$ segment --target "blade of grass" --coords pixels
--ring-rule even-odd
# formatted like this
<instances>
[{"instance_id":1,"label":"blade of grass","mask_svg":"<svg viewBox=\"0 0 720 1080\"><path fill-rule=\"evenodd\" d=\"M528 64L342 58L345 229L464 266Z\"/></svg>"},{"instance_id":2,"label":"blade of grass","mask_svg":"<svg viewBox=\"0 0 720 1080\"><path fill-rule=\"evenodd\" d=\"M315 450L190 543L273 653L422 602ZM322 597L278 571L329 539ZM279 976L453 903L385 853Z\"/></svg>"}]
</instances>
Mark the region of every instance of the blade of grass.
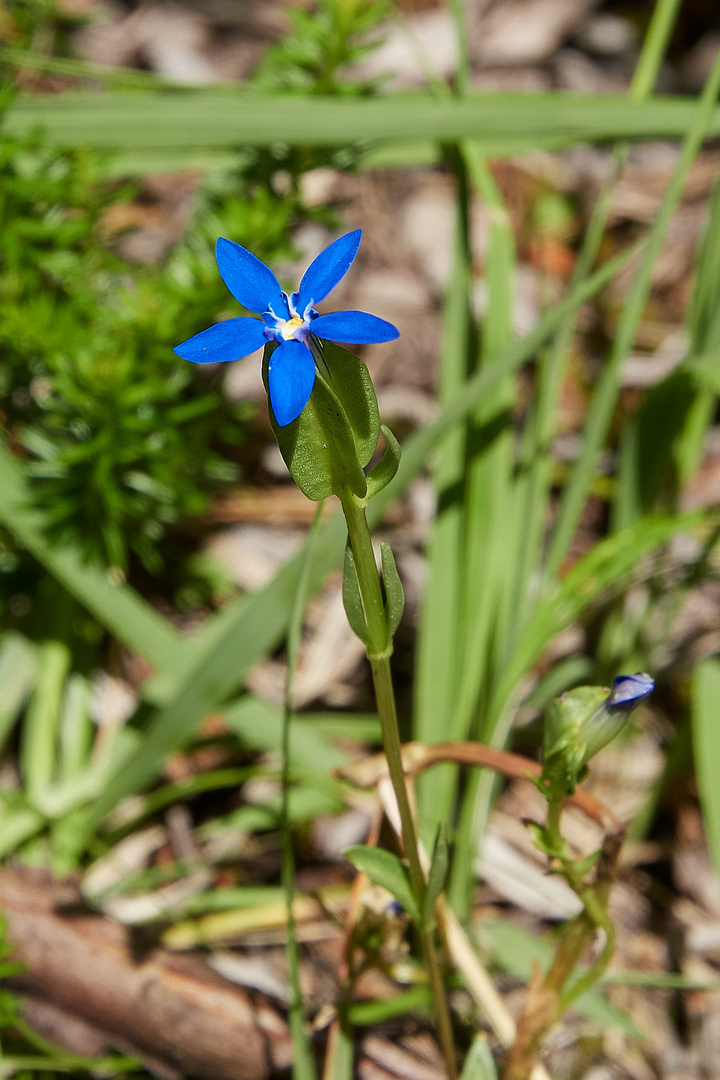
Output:
<instances>
[{"instance_id":1,"label":"blade of grass","mask_svg":"<svg viewBox=\"0 0 720 1080\"><path fill-rule=\"evenodd\" d=\"M31 691L36 670L36 651L33 645L19 634L10 633L5 635L0 646L0 749L2 749Z\"/></svg>"},{"instance_id":2,"label":"blade of grass","mask_svg":"<svg viewBox=\"0 0 720 1080\"><path fill-rule=\"evenodd\" d=\"M488 563L486 596L491 593L491 583L502 579L504 569L511 567L514 580L506 577L507 586L502 593L504 606L486 630L486 636L496 635L496 668L502 671L510 658L509 654L537 599L538 568L544 541L554 462L552 451L558 402L576 320L574 312L562 324L551 347L540 356L536 373L537 387L524 432L512 495L503 506L499 501L491 520L498 518L509 525L495 530L503 540L498 549L500 564ZM456 909L466 913L472 886L472 854L480 840L477 831L488 814L496 779L492 775L474 771L467 782L456 843L457 856L449 894ZM629 92L630 99L639 100L652 90L677 14L679 0L660 0L655 9ZM613 174L603 186L590 218L572 280L574 288L588 277L594 264L607 223L612 193L628 149L624 144L615 148ZM487 683L486 699L491 697L492 669L477 663L466 665L466 670L477 671L476 693L483 673ZM493 739L492 718L486 716L479 733L484 740ZM511 491L510 475L504 481L504 489ZM471 657L482 655L476 647Z\"/></svg>"},{"instance_id":3,"label":"blade of grass","mask_svg":"<svg viewBox=\"0 0 720 1080\"><path fill-rule=\"evenodd\" d=\"M648 238L648 242L619 319L611 351L598 380L584 426L582 450L563 494L553 530L545 569L548 576L556 576L570 546L593 478L618 395L622 366L633 345L650 290L654 265L662 247L672 216L679 202L688 173L707 133L720 87L720 54L708 78L683 145L675 170Z\"/></svg>"},{"instance_id":4,"label":"blade of grass","mask_svg":"<svg viewBox=\"0 0 720 1080\"><path fill-rule=\"evenodd\" d=\"M682 364L660 383L649 391L643 403L624 427L613 521L617 528L627 525L641 513L654 509L662 489L668 490L670 501L676 502L683 485L697 468L704 448L706 434L713 417L718 388L703 380L703 357L711 357L711 370L716 367L716 358L720 345L720 179L713 189L705 235L696 263L696 281L686 320L689 337L688 352ZM667 484L669 471L673 473L671 483Z\"/></svg>"},{"instance_id":5,"label":"blade of grass","mask_svg":"<svg viewBox=\"0 0 720 1080\"><path fill-rule=\"evenodd\" d=\"M624 95L579 95L561 92L538 94L469 94L462 99L439 100L423 92L398 93L381 98L266 97L233 87L168 93L70 92L59 95L20 95L7 110L4 127L8 136L24 135L41 125L52 144L153 152L188 147L193 149L269 144L280 141L291 145L346 146L350 132L356 142L383 140L395 141L431 139L448 143L472 138L488 156L503 156L537 148L557 148L587 142L684 136L694 119L694 103L681 98L659 97L647 102L629 102ZM707 135L720 135L720 111L709 111Z\"/></svg>"},{"instance_id":6,"label":"blade of grass","mask_svg":"<svg viewBox=\"0 0 720 1080\"><path fill-rule=\"evenodd\" d=\"M515 380L509 375L478 405L473 416L467 446L461 589L461 659L455 702L450 725L437 733L437 739L465 739L470 735L483 696L489 693L495 666L501 663L508 621L517 527L512 505L515 437L511 411L515 396ZM466 142L463 147L473 185L486 207L491 221L485 265L486 304L477 367L491 368L511 342L513 333L515 246L505 203L487 164L475 145ZM473 875L473 858L462 839L469 839L468 828L463 828L462 817L471 811L472 794L465 794L447 893L451 901L469 890ZM454 775L454 787L444 792L445 805L441 805L437 820L449 820L458 784Z\"/></svg>"},{"instance_id":7,"label":"blade of grass","mask_svg":"<svg viewBox=\"0 0 720 1080\"><path fill-rule=\"evenodd\" d=\"M59 723L59 744L58 775L61 782L70 780L79 776L87 765L91 747L94 729L89 710L92 693L91 686L83 676L74 672L68 679L65 689Z\"/></svg>"},{"instance_id":8,"label":"blade of grass","mask_svg":"<svg viewBox=\"0 0 720 1080\"><path fill-rule=\"evenodd\" d=\"M701 805L709 851L716 873L720 874L720 789L717 780L720 757L720 660L713 658L702 661L696 668L693 676L691 709L694 759Z\"/></svg>"},{"instance_id":9,"label":"blade of grass","mask_svg":"<svg viewBox=\"0 0 720 1080\"><path fill-rule=\"evenodd\" d=\"M46 641L38 648L36 682L28 704L21 737L20 764L26 792L31 801L40 798L52 782L56 764L57 744L57 729L64 685L70 662L70 653L66 646L58 641Z\"/></svg>"},{"instance_id":10,"label":"blade of grass","mask_svg":"<svg viewBox=\"0 0 720 1080\"><path fill-rule=\"evenodd\" d=\"M530 599L528 585L537 568L543 544L553 465L552 444L555 432L555 418L563 377L576 323L574 315L562 326L551 347L541 358L537 374L537 390L524 435L520 459L520 483L526 490L519 492L519 519L524 522L517 580L516 609L522 612ZM682 0L657 0L627 95L633 101L644 101L652 92L675 25ZM612 197L621 170L627 159L628 147L624 142L615 147L612 175L603 183L589 220L572 279L572 286L587 278L596 259L608 220Z\"/></svg>"},{"instance_id":11,"label":"blade of grass","mask_svg":"<svg viewBox=\"0 0 720 1080\"><path fill-rule=\"evenodd\" d=\"M298 576L295 596L289 619L286 649L286 675L282 724L282 770L281 775L282 793L281 816L282 852L282 882L287 910L286 952L290 993L288 1016L293 1048L293 1080L316 1080L317 1072L307 1028L307 1019L300 986L300 955L293 914L293 905L295 897L295 862L290 814L291 770L291 722L293 714L292 695L293 682L301 640L303 616L307 601L310 564L321 520L324 502L319 502L313 520Z\"/></svg>"},{"instance_id":12,"label":"blade of grass","mask_svg":"<svg viewBox=\"0 0 720 1080\"><path fill-rule=\"evenodd\" d=\"M511 504L514 446L514 433L511 414L515 395L515 379L507 375L475 409L468 450L464 563L463 572L465 641L455 724L458 730L451 738L465 738L472 722L483 680L489 677L503 640L507 614L507 586L513 569L512 536L515 531ZM475 145L466 143L464 147L473 186L486 206L491 220L486 265L487 300L482 329L478 368L488 368L501 358L513 338L514 280L516 262L515 245L505 203L485 160Z\"/></svg>"},{"instance_id":13,"label":"blade of grass","mask_svg":"<svg viewBox=\"0 0 720 1080\"><path fill-rule=\"evenodd\" d=\"M432 476L438 499L436 518L427 547L428 578L423 594L418 636L414 700L414 729L416 739L425 742L439 742L453 725L456 683L460 673L459 663L462 653L462 548L466 426L459 423L440 446ZM439 373L439 397L442 405L458 395L468 376L468 358L473 330L470 311L470 230L467 179L462 161L456 158L454 162L457 188L457 202L453 250L453 264L443 312L443 329ZM433 777L419 777L418 793L421 833L431 841L439 820L446 820L456 771L452 766L442 766Z\"/></svg>"}]
</instances>

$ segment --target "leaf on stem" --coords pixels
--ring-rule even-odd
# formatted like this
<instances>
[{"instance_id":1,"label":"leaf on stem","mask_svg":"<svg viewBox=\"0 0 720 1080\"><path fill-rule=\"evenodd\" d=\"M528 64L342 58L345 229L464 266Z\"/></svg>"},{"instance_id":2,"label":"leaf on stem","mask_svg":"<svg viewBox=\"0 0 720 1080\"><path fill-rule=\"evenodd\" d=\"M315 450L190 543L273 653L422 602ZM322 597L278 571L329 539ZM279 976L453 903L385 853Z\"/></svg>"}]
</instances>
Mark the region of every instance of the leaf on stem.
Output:
<instances>
[{"instance_id":1,"label":"leaf on stem","mask_svg":"<svg viewBox=\"0 0 720 1080\"><path fill-rule=\"evenodd\" d=\"M435 921L435 905L444 888L449 868L450 854L447 824L443 822L438 827L436 835L428 881L427 890L423 906L423 925L426 930L431 930Z\"/></svg>"},{"instance_id":2,"label":"leaf on stem","mask_svg":"<svg viewBox=\"0 0 720 1080\"><path fill-rule=\"evenodd\" d=\"M381 555L382 577L385 593L385 613L387 629L387 640L390 645L401 619L404 609L404 593L390 544L384 541L381 544Z\"/></svg>"},{"instance_id":3,"label":"leaf on stem","mask_svg":"<svg viewBox=\"0 0 720 1080\"><path fill-rule=\"evenodd\" d=\"M345 849L343 854L354 866L376 884L384 888L393 895L398 902L417 923L419 914L407 869L397 856L385 850L363 845L354 845Z\"/></svg>"},{"instance_id":4,"label":"leaf on stem","mask_svg":"<svg viewBox=\"0 0 720 1080\"><path fill-rule=\"evenodd\" d=\"M401 460L401 446L391 431L386 425L381 425L381 430L387 442L387 446L382 458L367 476L368 500L386 487L396 475Z\"/></svg>"},{"instance_id":5,"label":"leaf on stem","mask_svg":"<svg viewBox=\"0 0 720 1080\"><path fill-rule=\"evenodd\" d=\"M350 544L348 543L345 550L342 589L343 604L351 629L367 647L369 643L369 639L366 621L354 557Z\"/></svg>"},{"instance_id":6,"label":"leaf on stem","mask_svg":"<svg viewBox=\"0 0 720 1080\"><path fill-rule=\"evenodd\" d=\"M490 1048L485 1034L480 1034L475 1038L465 1059L461 1076L461 1080L497 1080L497 1072Z\"/></svg>"}]
</instances>

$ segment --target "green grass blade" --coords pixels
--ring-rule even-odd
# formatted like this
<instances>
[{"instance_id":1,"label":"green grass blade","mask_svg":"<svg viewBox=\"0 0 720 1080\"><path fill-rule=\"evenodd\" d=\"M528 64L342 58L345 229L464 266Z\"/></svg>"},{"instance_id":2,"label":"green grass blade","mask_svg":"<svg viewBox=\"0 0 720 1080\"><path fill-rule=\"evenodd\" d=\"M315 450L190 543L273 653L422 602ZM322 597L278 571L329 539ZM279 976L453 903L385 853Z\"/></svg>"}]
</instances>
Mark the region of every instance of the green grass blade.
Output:
<instances>
[{"instance_id":1,"label":"green grass blade","mask_svg":"<svg viewBox=\"0 0 720 1080\"><path fill-rule=\"evenodd\" d=\"M500 380L492 393L485 395L474 411L468 437L465 494L464 544L461 589L461 659L455 705L445 739L464 739L481 733L473 723L480 711L481 700L489 694L495 668L502 662L511 615L510 602L519 525L513 512L515 435L512 414L516 386L513 376ZM514 287L516 259L514 239L503 198L486 163L474 144L463 145L473 186L487 208L491 223L486 262L487 305L482 322L477 368L490 370L509 346L513 336ZM462 826L462 817L471 812L471 798L464 798L448 893L452 899L469 892L473 871L473 857L465 842L470 836ZM447 803L440 818L447 819L452 811L453 790L446 794Z\"/></svg>"},{"instance_id":2,"label":"green grass blade","mask_svg":"<svg viewBox=\"0 0 720 1080\"><path fill-rule=\"evenodd\" d=\"M21 807L17 806L10 809L0 803L0 858L4 858L33 837L44 827L46 821L43 815L33 808L25 806Z\"/></svg>"},{"instance_id":3,"label":"green grass blade","mask_svg":"<svg viewBox=\"0 0 720 1080\"><path fill-rule=\"evenodd\" d=\"M424 92L399 93L381 98L335 98L258 95L238 87L177 92L68 92L61 95L21 95L9 108L3 125L8 136L24 135L41 125L49 141L58 145L87 146L110 150L155 152L183 148L216 148L284 142L290 145L347 146L349 134L356 142L375 141L431 140L448 143L472 138L488 156L505 156L533 148L556 149L581 143L615 140L683 137L694 121L694 102L678 97L659 97L647 102L629 102L624 95L580 95L562 92L535 94L470 94L462 99L441 100ZM708 115L707 135L720 135L720 111Z\"/></svg>"},{"instance_id":4,"label":"green grass blade","mask_svg":"<svg viewBox=\"0 0 720 1080\"><path fill-rule=\"evenodd\" d=\"M657 0L629 90L629 96L636 100L643 100L652 93L673 32L683 0Z\"/></svg>"},{"instance_id":5,"label":"green grass blade","mask_svg":"<svg viewBox=\"0 0 720 1080\"><path fill-rule=\"evenodd\" d=\"M694 759L703 818L709 851L716 873L720 874L720 787L718 783L718 773L720 769L720 660L713 658L702 661L695 669L692 685L692 726Z\"/></svg>"},{"instance_id":6,"label":"green grass blade","mask_svg":"<svg viewBox=\"0 0 720 1080\"><path fill-rule=\"evenodd\" d=\"M720 85L720 55L707 80L670 183L649 236L647 245L620 316L611 351L595 389L583 430L583 446L563 495L553 530L545 572L550 576L557 574L572 540L590 487L609 426L619 390L622 365L631 350L649 294L654 264L660 251L672 217L680 199L686 178L705 137L713 114Z\"/></svg>"},{"instance_id":7,"label":"green grass blade","mask_svg":"<svg viewBox=\"0 0 720 1080\"><path fill-rule=\"evenodd\" d=\"M512 409L515 397L515 380L507 375L475 408L468 446L466 490L463 583L464 606L463 611L464 647L454 733L449 738L466 738L483 681L491 677L492 666L502 653L508 617L509 584L516 560L512 556L517 525L513 513L514 430L512 420ZM491 222L486 264L487 304L482 321L478 368L490 368L509 347L513 337L514 284L516 264L515 244L505 203L484 158L471 143L463 145L473 186L486 206Z\"/></svg>"},{"instance_id":8,"label":"green grass blade","mask_svg":"<svg viewBox=\"0 0 720 1080\"><path fill-rule=\"evenodd\" d=\"M74 673L68 678L63 699L59 727L59 746L58 777L61 782L79 777L88 763L94 732L94 727L90 714L90 704L93 690L87 680L80 674Z\"/></svg>"},{"instance_id":9,"label":"green grass blade","mask_svg":"<svg viewBox=\"0 0 720 1080\"><path fill-rule=\"evenodd\" d=\"M291 782L291 722L293 718L292 695L293 682L301 641L303 617L307 601L310 564L325 502L319 502L311 527L297 581L296 592L289 619L286 652L286 674L281 743L282 763L281 777L282 791L281 809L282 863L281 875L287 909L286 952L290 993L288 1014L293 1050L293 1080L316 1080L317 1073L307 1026L307 1019L300 984L300 952L296 935L293 908L295 897L295 862L290 812Z\"/></svg>"},{"instance_id":10,"label":"green grass blade","mask_svg":"<svg viewBox=\"0 0 720 1080\"><path fill-rule=\"evenodd\" d=\"M40 799L53 781L56 764L58 723L64 685L70 662L70 653L66 646L58 641L47 641L38 648L36 681L26 712L22 731L20 761L23 779L28 798L32 801Z\"/></svg>"},{"instance_id":11,"label":"green grass blade","mask_svg":"<svg viewBox=\"0 0 720 1080\"><path fill-rule=\"evenodd\" d=\"M626 424L621 447L615 514L617 525L626 524L654 508L663 489L667 492L666 501L675 502L684 483L692 476L700 461L708 428L712 421L718 386L703 376L717 369L717 354L720 349L720 179L715 185L710 205L704 240L697 259L695 286L687 317L689 351L683 363L665 379L649 391L642 405Z\"/></svg>"},{"instance_id":12,"label":"green grass blade","mask_svg":"<svg viewBox=\"0 0 720 1080\"><path fill-rule=\"evenodd\" d=\"M520 482L518 519L523 523L517 578L516 609L525 611L532 599L527 588L537 569L543 545L554 463L552 448L556 425L556 414L565 370L576 322L574 315L562 326L551 347L541 358L537 370L537 389L524 435L520 459ZM641 101L651 93L675 23L681 0L659 0L655 7L629 90L629 97ZM613 173L602 186L586 229L572 280L573 287L586 278L595 262L607 224L612 196L621 169L627 157L627 145L623 144L615 148Z\"/></svg>"},{"instance_id":13,"label":"green grass blade","mask_svg":"<svg viewBox=\"0 0 720 1080\"><path fill-rule=\"evenodd\" d=\"M458 424L440 446L432 476L438 496L438 510L427 548L428 577L423 594L418 636L414 697L414 737L423 742L439 742L446 738L453 725L456 686L462 649L461 625L463 512L466 428L464 424ZM457 163L458 198L453 249L453 264L443 312L443 332L440 360L440 403L445 404L460 393L468 374L468 356L472 330L469 295L470 279L469 214L467 183L462 164ZM418 777L418 796L422 831L431 842L439 820L447 820L456 771L452 766L441 766L432 777Z\"/></svg>"},{"instance_id":14,"label":"green grass blade","mask_svg":"<svg viewBox=\"0 0 720 1080\"><path fill-rule=\"evenodd\" d=\"M36 649L32 644L19 634L10 633L5 635L0 646L0 749L2 749L23 707L32 688L36 670Z\"/></svg>"}]
</instances>

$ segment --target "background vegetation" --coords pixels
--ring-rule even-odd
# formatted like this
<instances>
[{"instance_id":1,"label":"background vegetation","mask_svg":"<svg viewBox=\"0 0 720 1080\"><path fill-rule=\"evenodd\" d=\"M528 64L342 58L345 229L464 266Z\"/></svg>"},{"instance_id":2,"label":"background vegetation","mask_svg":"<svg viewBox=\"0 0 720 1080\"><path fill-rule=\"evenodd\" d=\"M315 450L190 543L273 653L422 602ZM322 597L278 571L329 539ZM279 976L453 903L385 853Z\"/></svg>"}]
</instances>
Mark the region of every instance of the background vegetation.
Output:
<instances>
[{"instance_id":1,"label":"background vegetation","mask_svg":"<svg viewBox=\"0 0 720 1080\"><path fill-rule=\"evenodd\" d=\"M87 904L126 922L143 922L164 945L233 941L249 912L278 899L280 701L252 678L262 660L281 660L302 565L312 597L343 560L344 526L336 513L319 526L310 554L294 553L261 588L239 590L206 550L228 493L271 487L265 407L231 399L220 381L175 358L172 345L236 310L215 269L214 240L228 235L283 272L304 226L343 229L344 199L312 199L308 175L412 177L423 166L453 188L454 231L443 305L434 419L409 419L399 475L369 508L377 526L428 475L438 507L422 541L427 576L415 623L408 619L398 664L407 737L425 744L472 739L533 754L541 743L537 719L549 697L581 682L606 682L621 671L648 670L657 680L656 706L640 717L662 761L633 811L633 839L674 844L698 795L710 856L720 866L717 708L720 680L716 637L719 516L712 485L720 339L720 197L714 139L720 134L720 60L713 61L699 94L653 94L664 65L702 15L674 0L633 11L639 41L629 88L624 94L475 91L464 5L451 3L457 43L454 71L447 79L415 43L426 82L420 89L394 91L373 69L360 66L406 14L371 0L327 0L289 10L289 25L244 82L189 86L134 68L103 69L74 55L73 36L80 21L67 5L17 0L1 7L3 82L0 128L0 380L4 435L0 453L0 733L3 749L0 855L77 881ZM333 771L378 742L360 675L348 709L302 713L293 720L291 813L309 892L352 879L348 863L339 873L315 844L313 823L357 805L358 791ZM477 858L498 793L490 773L443 764L418 782L419 818L427 841L441 819L452 826L449 901L467 927L477 906ZM708 162L713 179L692 264L673 300L681 344L670 373L655 373L639 391L623 382L627 363L643 348L643 327L671 320L657 270L698 162ZM520 215L502 164L532 151L554 153L589 144L608 147L603 178L590 208L547 178L536 181ZM146 177L197 169L189 212L158 256L138 260L123 246L147 200ZM670 139L677 148L653 217L641 225L618 224L613 199L640 142ZM42 1040L3 997L4 1048L14 1071L81 1071L92 1066ZM163 839L123 873L99 874L123 844L185 807L190 853ZM472 939L501 971L523 981L528 942L511 920ZM357 931L367 958L395 980L406 961L387 920L367 915ZM405 1010L422 1027L427 998L395 997L386 983L370 1011L347 1012L349 1027L388 1023ZM545 291L531 329L517 330L522 265L534 259ZM620 1029L638 1054L634 1022L599 993L583 1006L599 1030ZM574 389L581 400L570 453L562 453L562 414ZM661 948L654 985L669 973L694 986L688 970ZM473 1045L477 1001L457 1008L462 1047ZM557 1075L576 1075L601 1054L597 1048L557 1067ZM218 932L191 920L221 910L234 916ZM102 1063L104 1073L143 1068L130 1056ZM486 214L481 274L477 265L477 207ZM645 894L656 904L667 866L661 861ZM488 1060L475 1050L467 1076L490 1076ZM333 1049L337 1077L352 1073L352 1059ZM714 983L710 951L699 986Z\"/></svg>"}]
</instances>

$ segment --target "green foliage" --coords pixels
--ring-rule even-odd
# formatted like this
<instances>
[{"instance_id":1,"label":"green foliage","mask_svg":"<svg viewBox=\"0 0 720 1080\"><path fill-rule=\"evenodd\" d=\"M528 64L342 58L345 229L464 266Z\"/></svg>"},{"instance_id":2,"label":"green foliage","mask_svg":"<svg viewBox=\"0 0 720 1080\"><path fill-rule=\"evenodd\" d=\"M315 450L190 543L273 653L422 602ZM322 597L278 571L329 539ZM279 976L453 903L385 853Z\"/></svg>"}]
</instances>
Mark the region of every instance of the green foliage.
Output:
<instances>
[{"instance_id":1,"label":"green foliage","mask_svg":"<svg viewBox=\"0 0 720 1080\"><path fill-rule=\"evenodd\" d=\"M369 499L380 493L394 478L400 465L401 453L400 445L394 435L386 425L381 425L381 430L387 442L387 446L382 458L367 475L367 495Z\"/></svg>"},{"instance_id":2,"label":"green foliage","mask_svg":"<svg viewBox=\"0 0 720 1080\"><path fill-rule=\"evenodd\" d=\"M0 388L13 447L26 456L36 504L51 508L43 524L53 543L79 543L86 557L126 570L133 554L151 571L159 572L172 546L171 530L178 520L204 513L217 487L238 479L235 448L243 439L248 408L227 403L216 382L172 354L173 345L236 309L217 272L212 252L218 235L228 236L270 262L289 254L289 228L305 215L297 187L302 172L328 160L327 152L274 146L237 153L235 167L197 193L187 235L158 269L136 265L118 256L108 232L108 207L132 199L134 191L102 181L106 161L92 152L51 150L36 132L16 139L6 133L0 144L0 225L3 235L0 336ZM373 88L367 83L341 80L341 70L373 47L366 34L389 9L367 0L324 0L315 14L291 8L292 33L267 52L255 82L272 92L366 94ZM41 25L53 36L62 24L53 4L11 5L22 36Z\"/></svg>"},{"instance_id":3,"label":"green foliage","mask_svg":"<svg viewBox=\"0 0 720 1080\"><path fill-rule=\"evenodd\" d=\"M476 1036L465 1059L461 1076L461 1080L497 1080L497 1072L485 1033Z\"/></svg>"},{"instance_id":4,"label":"green foliage","mask_svg":"<svg viewBox=\"0 0 720 1080\"><path fill-rule=\"evenodd\" d=\"M344 609L350 626L353 631L367 647L369 641L368 630L352 548L348 542L345 551L343 571L342 593Z\"/></svg>"},{"instance_id":5,"label":"green foliage","mask_svg":"<svg viewBox=\"0 0 720 1080\"><path fill-rule=\"evenodd\" d=\"M532 977L533 963L537 962L544 972L549 968L554 956L554 946L550 935L538 937L508 921L488 920L483 922L479 932L481 943L490 953L494 961L500 968L526 983ZM613 1028L623 1031L629 1038L642 1039L644 1035L625 1012L610 1002L598 987L592 987L576 1000L573 1007L579 1014L603 1028Z\"/></svg>"},{"instance_id":6,"label":"green foliage","mask_svg":"<svg viewBox=\"0 0 720 1080\"><path fill-rule=\"evenodd\" d=\"M354 845L344 850L343 854L354 866L376 884L384 888L393 895L398 902L416 922L420 918L407 869L397 856L383 849L361 845Z\"/></svg>"},{"instance_id":7,"label":"green foliage","mask_svg":"<svg viewBox=\"0 0 720 1080\"><path fill-rule=\"evenodd\" d=\"M9 959L14 950L12 943L6 938L7 928L7 921L5 915L0 912L0 981L18 974L24 970L24 964ZM17 1019L20 1008L20 1000L10 991L0 988L0 1032L13 1026Z\"/></svg>"},{"instance_id":8,"label":"green foliage","mask_svg":"<svg viewBox=\"0 0 720 1080\"><path fill-rule=\"evenodd\" d=\"M387 542L381 541L381 574L385 596L385 615L387 631L387 641L391 643L402 618L405 603L403 586L396 565L392 549Z\"/></svg>"},{"instance_id":9,"label":"green foliage","mask_svg":"<svg viewBox=\"0 0 720 1080\"><path fill-rule=\"evenodd\" d=\"M320 0L312 10L289 6L287 12L294 30L266 52L254 79L258 89L322 95L363 95L373 92L375 85L347 78L343 70L361 59L376 46L378 38L368 36L381 20L389 15L393 6L391 0Z\"/></svg>"},{"instance_id":10,"label":"green foliage","mask_svg":"<svg viewBox=\"0 0 720 1080\"><path fill-rule=\"evenodd\" d=\"M450 864L450 857L447 824L441 823L438 829L433 850L422 914L423 925L428 929L432 929L435 923L435 905L445 886Z\"/></svg>"},{"instance_id":11,"label":"green foliage","mask_svg":"<svg viewBox=\"0 0 720 1080\"><path fill-rule=\"evenodd\" d=\"M201 246L219 226L271 245L281 216L261 197L217 220L218 205L205 206L194 241L180 246L160 272L126 263L101 242L102 212L107 200L127 200L128 191L110 191L100 179L98 158L84 153L50 151L35 137L24 140L3 139L0 148L0 224L3 234L0 335L0 381L10 442L25 455L36 501L51 510L44 520L54 543L80 542L87 555L125 569L132 551L152 570L160 569L166 531L179 518L203 512L216 486L237 476L233 463L217 451L241 440L244 409L229 405L215 386L199 393L197 372L174 357L171 347L228 302L217 282L212 257Z\"/></svg>"},{"instance_id":12,"label":"green foliage","mask_svg":"<svg viewBox=\"0 0 720 1080\"><path fill-rule=\"evenodd\" d=\"M273 431L288 469L298 486L309 499L320 501L332 494L341 495L348 490L361 500L367 494L367 482L362 468L369 462L376 447L380 428L378 408L374 388L365 364L351 353L330 342L312 342L320 366L309 402L297 419L282 427L278 426L270 409ZM263 366L263 378L267 389L267 365L273 346L266 346Z\"/></svg>"}]
</instances>

